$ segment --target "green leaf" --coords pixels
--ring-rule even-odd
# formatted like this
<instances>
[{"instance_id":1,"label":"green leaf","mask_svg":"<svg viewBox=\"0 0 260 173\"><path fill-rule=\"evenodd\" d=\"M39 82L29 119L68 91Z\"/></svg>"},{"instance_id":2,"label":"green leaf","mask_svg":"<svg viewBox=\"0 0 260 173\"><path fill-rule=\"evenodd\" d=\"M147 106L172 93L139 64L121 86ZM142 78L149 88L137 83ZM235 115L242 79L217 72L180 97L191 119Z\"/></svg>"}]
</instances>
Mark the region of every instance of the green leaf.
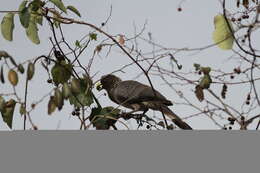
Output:
<instances>
[{"instance_id":1,"label":"green leaf","mask_svg":"<svg viewBox=\"0 0 260 173\"><path fill-rule=\"evenodd\" d=\"M105 107L101 110L101 114L106 115L108 115L114 118L118 118L118 114L120 113L120 109L117 109L111 106L107 106L109 107Z\"/></svg>"},{"instance_id":2,"label":"green leaf","mask_svg":"<svg viewBox=\"0 0 260 173\"><path fill-rule=\"evenodd\" d=\"M52 77L55 84L55 85L59 85L60 83L64 83L68 81L70 79L72 71L72 65L70 64L64 64L56 63L51 70Z\"/></svg>"},{"instance_id":3,"label":"green leaf","mask_svg":"<svg viewBox=\"0 0 260 173\"><path fill-rule=\"evenodd\" d=\"M18 12L19 11L20 12L25 9L28 2L28 0L23 0L25 1L22 1L20 5L19 6Z\"/></svg>"},{"instance_id":4,"label":"green leaf","mask_svg":"<svg viewBox=\"0 0 260 173\"><path fill-rule=\"evenodd\" d=\"M43 21L42 9L40 8L39 8L36 13L37 14L32 14L33 18L34 16L35 18L36 23L42 25Z\"/></svg>"},{"instance_id":5,"label":"green leaf","mask_svg":"<svg viewBox=\"0 0 260 173\"><path fill-rule=\"evenodd\" d=\"M42 25L43 23L43 16L39 15L37 15L36 18L36 23Z\"/></svg>"},{"instance_id":6,"label":"green leaf","mask_svg":"<svg viewBox=\"0 0 260 173\"><path fill-rule=\"evenodd\" d=\"M113 107L109 106L102 109L100 108L92 108L92 111L90 117L90 121L92 121L94 126L96 129L103 130L109 129L110 126L115 124L116 123L118 118L119 118L120 109L117 109Z\"/></svg>"},{"instance_id":7,"label":"green leaf","mask_svg":"<svg viewBox=\"0 0 260 173\"><path fill-rule=\"evenodd\" d=\"M68 99L71 94L71 89L68 83L63 83L62 92L64 98L67 99Z\"/></svg>"},{"instance_id":8,"label":"green leaf","mask_svg":"<svg viewBox=\"0 0 260 173\"><path fill-rule=\"evenodd\" d=\"M85 106L89 106L93 103L93 99L91 91L89 87L90 86L89 81L87 81L84 77L83 79L79 79L73 78L71 84L71 89L72 93L69 98L70 104L72 104L76 106L77 107Z\"/></svg>"},{"instance_id":9,"label":"green leaf","mask_svg":"<svg viewBox=\"0 0 260 173\"><path fill-rule=\"evenodd\" d=\"M28 5L30 10L34 12L35 12L39 9L45 5L45 2L44 2L40 0L34 0Z\"/></svg>"},{"instance_id":10,"label":"green leaf","mask_svg":"<svg viewBox=\"0 0 260 173\"><path fill-rule=\"evenodd\" d=\"M21 103L20 110L19 111L21 115L26 115L26 110L24 102L22 105Z\"/></svg>"},{"instance_id":11,"label":"green leaf","mask_svg":"<svg viewBox=\"0 0 260 173\"><path fill-rule=\"evenodd\" d=\"M91 40L97 40L97 34L95 33L90 33L89 35Z\"/></svg>"},{"instance_id":12,"label":"green leaf","mask_svg":"<svg viewBox=\"0 0 260 173\"><path fill-rule=\"evenodd\" d=\"M20 22L24 28L26 28L29 26L30 18L30 14L28 6L27 8L26 6L28 2L27 0L26 0L22 2L19 7L19 16Z\"/></svg>"},{"instance_id":13,"label":"green leaf","mask_svg":"<svg viewBox=\"0 0 260 173\"><path fill-rule=\"evenodd\" d=\"M73 6L69 5L68 7L67 5L67 9L73 12L80 17L81 17L81 15L79 11Z\"/></svg>"},{"instance_id":14,"label":"green leaf","mask_svg":"<svg viewBox=\"0 0 260 173\"><path fill-rule=\"evenodd\" d=\"M200 70L200 64L194 63L193 66L194 66L196 71Z\"/></svg>"},{"instance_id":15,"label":"green leaf","mask_svg":"<svg viewBox=\"0 0 260 173\"><path fill-rule=\"evenodd\" d=\"M71 90L74 94L78 94L78 93L82 92L81 89L81 87L80 80L76 78L73 78L71 81Z\"/></svg>"},{"instance_id":16,"label":"green leaf","mask_svg":"<svg viewBox=\"0 0 260 173\"><path fill-rule=\"evenodd\" d=\"M208 75L210 73L211 69L210 67L201 67L200 70L206 75Z\"/></svg>"},{"instance_id":17,"label":"green leaf","mask_svg":"<svg viewBox=\"0 0 260 173\"><path fill-rule=\"evenodd\" d=\"M51 2L62 11L66 13L67 13L67 12L66 8L61 0L50 0L50 2Z\"/></svg>"},{"instance_id":18,"label":"green leaf","mask_svg":"<svg viewBox=\"0 0 260 173\"><path fill-rule=\"evenodd\" d=\"M81 48L83 47L81 46L79 40L76 40L75 45L76 47Z\"/></svg>"},{"instance_id":19,"label":"green leaf","mask_svg":"<svg viewBox=\"0 0 260 173\"><path fill-rule=\"evenodd\" d=\"M210 75L206 74L208 75L204 75L204 76L200 82L199 85L202 89L208 89L209 88L211 83L212 83L212 79L211 79Z\"/></svg>"},{"instance_id":20,"label":"green leaf","mask_svg":"<svg viewBox=\"0 0 260 173\"><path fill-rule=\"evenodd\" d=\"M92 107L90 118L90 120L93 124L93 126L100 130L102 129L104 130L109 129L109 127L106 121L108 120L105 118L98 117L101 115L102 108L98 107L94 107L93 109Z\"/></svg>"},{"instance_id":21,"label":"green leaf","mask_svg":"<svg viewBox=\"0 0 260 173\"><path fill-rule=\"evenodd\" d=\"M33 15L30 19L29 25L27 29L26 27L26 34L29 39L34 43L36 44L40 44L40 40L38 34L38 30L36 22L36 20L35 15L33 18Z\"/></svg>"},{"instance_id":22,"label":"green leaf","mask_svg":"<svg viewBox=\"0 0 260 173\"><path fill-rule=\"evenodd\" d=\"M90 95L90 91L87 93L81 92L77 94L72 94L69 98L70 104L72 104L77 107L88 106L89 106L93 103L93 99L91 93Z\"/></svg>"},{"instance_id":23,"label":"green leaf","mask_svg":"<svg viewBox=\"0 0 260 173\"><path fill-rule=\"evenodd\" d=\"M5 103L5 109L2 111L1 112L3 120L8 126L8 127L12 129L12 127L13 115L16 103L16 101L12 99L10 100L9 101Z\"/></svg>"},{"instance_id":24,"label":"green leaf","mask_svg":"<svg viewBox=\"0 0 260 173\"><path fill-rule=\"evenodd\" d=\"M213 39L216 45L217 43L218 47L224 50L228 50L232 49L233 45L234 39L232 35L233 29L231 22L228 21L231 28L232 32L230 30L224 16L222 15L218 15L214 17L215 32L214 30L213 35Z\"/></svg>"},{"instance_id":25,"label":"green leaf","mask_svg":"<svg viewBox=\"0 0 260 173\"><path fill-rule=\"evenodd\" d=\"M11 41L13 40L13 36L14 24L14 13L7 13L3 18L1 24L1 31L3 36L6 40Z\"/></svg>"},{"instance_id":26,"label":"green leaf","mask_svg":"<svg viewBox=\"0 0 260 173\"><path fill-rule=\"evenodd\" d=\"M85 76L82 77L84 78L78 78L80 79L74 78L72 79L71 84L71 90L74 94L75 92L76 94L81 92L84 93L88 92L88 91L91 86L92 81L88 78Z\"/></svg>"}]
</instances>

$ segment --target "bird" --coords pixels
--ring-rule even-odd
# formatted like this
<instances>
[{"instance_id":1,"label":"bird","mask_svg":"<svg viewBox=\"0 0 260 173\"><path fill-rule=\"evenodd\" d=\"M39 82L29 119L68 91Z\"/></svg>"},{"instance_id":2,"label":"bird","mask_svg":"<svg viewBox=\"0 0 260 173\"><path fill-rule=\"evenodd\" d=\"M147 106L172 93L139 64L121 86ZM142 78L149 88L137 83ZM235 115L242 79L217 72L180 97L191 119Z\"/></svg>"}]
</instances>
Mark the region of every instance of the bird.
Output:
<instances>
[{"instance_id":1,"label":"bird","mask_svg":"<svg viewBox=\"0 0 260 173\"><path fill-rule=\"evenodd\" d=\"M170 118L175 125L182 129L187 130L192 130L191 126L186 123L167 106L173 105L171 101L167 99L161 93L149 86L133 80L127 80L123 81L115 75L111 74L108 74L101 77L100 81L101 85L101 89L106 89L108 96L112 101L116 103L132 110L131 113L139 111L147 112L150 109L162 112L164 114Z\"/></svg>"}]
</instances>

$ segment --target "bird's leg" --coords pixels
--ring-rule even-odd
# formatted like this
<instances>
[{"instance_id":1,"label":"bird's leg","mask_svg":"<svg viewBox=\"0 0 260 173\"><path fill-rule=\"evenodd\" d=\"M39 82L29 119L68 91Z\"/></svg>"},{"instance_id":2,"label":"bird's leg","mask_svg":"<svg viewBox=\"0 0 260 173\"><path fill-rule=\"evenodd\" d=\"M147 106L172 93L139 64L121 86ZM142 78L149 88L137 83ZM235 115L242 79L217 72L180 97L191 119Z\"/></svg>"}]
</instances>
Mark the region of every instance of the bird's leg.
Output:
<instances>
[{"instance_id":1,"label":"bird's leg","mask_svg":"<svg viewBox=\"0 0 260 173\"><path fill-rule=\"evenodd\" d=\"M142 114L144 117L145 115L145 113L150 109L146 108L145 109Z\"/></svg>"},{"instance_id":2,"label":"bird's leg","mask_svg":"<svg viewBox=\"0 0 260 173\"><path fill-rule=\"evenodd\" d=\"M145 117L145 113L149 110L148 108L144 108L143 113L142 114L138 114L136 119L138 124L140 125L138 126L142 126L142 118Z\"/></svg>"},{"instance_id":3,"label":"bird's leg","mask_svg":"<svg viewBox=\"0 0 260 173\"><path fill-rule=\"evenodd\" d=\"M139 130L139 127L143 126L143 122L142 118L144 117L146 112L148 111L146 110L144 110L142 114L135 114L136 116L136 118L135 118L137 122L138 126L137 130L138 128Z\"/></svg>"},{"instance_id":4,"label":"bird's leg","mask_svg":"<svg viewBox=\"0 0 260 173\"><path fill-rule=\"evenodd\" d=\"M123 112L122 114L123 116L122 117L127 120L134 117L133 116L132 114L139 111L140 110L133 110L129 112Z\"/></svg>"},{"instance_id":5,"label":"bird's leg","mask_svg":"<svg viewBox=\"0 0 260 173\"><path fill-rule=\"evenodd\" d=\"M142 119L142 118L145 112L142 114L135 114L134 116L137 122L138 126L138 129L141 125L142 127L142 121L141 123ZM126 112L125 111L125 115L128 115L126 116L131 115L129 116L133 117L133 113L140 111L141 110L132 110L134 111Z\"/></svg>"},{"instance_id":6,"label":"bird's leg","mask_svg":"<svg viewBox=\"0 0 260 173\"><path fill-rule=\"evenodd\" d=\"M142 114L135 114L135 116L134 116L137 122L138 126L138 128L143 125L142 121L142 117L145 117L145 113L149 110L148 108L141 104L132 104L131 107L133 110L129 112L126 112L123 114L127 116L125 117L133 117L133 115L132 114L139 111L143 111Z\"/></svg>"}]
</instances>

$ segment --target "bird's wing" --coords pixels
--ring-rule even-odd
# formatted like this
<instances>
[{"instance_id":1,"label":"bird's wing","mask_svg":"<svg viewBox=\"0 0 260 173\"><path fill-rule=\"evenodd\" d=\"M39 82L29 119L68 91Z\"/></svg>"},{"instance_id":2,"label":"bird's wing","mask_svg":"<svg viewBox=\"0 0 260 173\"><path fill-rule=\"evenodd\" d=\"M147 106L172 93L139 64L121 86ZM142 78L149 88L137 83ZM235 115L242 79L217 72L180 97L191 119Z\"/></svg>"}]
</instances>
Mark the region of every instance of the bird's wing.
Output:
<instances>
[{"instance_id":1,"label":"bird's wing","mask_svg":"<svg viewBox=\"0 0 260 173\"><path fill-rule=\"evenodd\" d=\"M117 85L113 90L114 99L115 99L117 103L127 102L129 104L139 103L143 102L147 102L151 101L160 102L165 105L172 105L172 103L168 100L161 94L157 91L155 89L155 91L149 86L143 84L136 81L129 80L127 81L123 81L118 83ZM156 93L156 97L155 95Z\"/></svg>"},{"instance_id":2,"label":"bird's wing","mask_svg":"<svg viewBox=\"0 0 260 173\"><path fill-rule=\"evenodd\" d=\"M113 96L115 100L116 103L124 105L127 107L129 107L128 105L141 103L144 102L148 102L147 106L153 110L157 110L162 112L170 118L176 125L182 129L192 129L188 124L181 120L181 118L171 111L167 106L173 104L168 100L161 94L157 91L155 91L156 95L155 97L154 92L152 88L146 85L140 83L136 81L128 80L130 81L123 81L118 83L117 85L113 90Z\"/></svg>"}]
</instances>

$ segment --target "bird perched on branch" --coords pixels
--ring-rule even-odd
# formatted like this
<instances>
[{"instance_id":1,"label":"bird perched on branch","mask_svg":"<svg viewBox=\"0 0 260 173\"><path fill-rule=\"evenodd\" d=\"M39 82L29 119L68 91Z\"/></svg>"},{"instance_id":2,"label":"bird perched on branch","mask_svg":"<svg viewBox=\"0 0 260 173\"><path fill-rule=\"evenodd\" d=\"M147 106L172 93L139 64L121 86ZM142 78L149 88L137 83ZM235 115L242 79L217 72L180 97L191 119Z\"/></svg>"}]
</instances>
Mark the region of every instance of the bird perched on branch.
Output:
<instances>
[{"instance_id":1,"label":"bird perched on branch","mask_svg":"<svg viewBox=\"0 0 260 173\"><path fill-rule=\"evenodd\" d=\"M143 84L139 82L131 80L122 81L119 77L111 74L107 74L109 75L102 76L100 81L102 86L101 87L106 90L110 99L114 102L127 108L132 109L131 113L139 111L143 111L144 113L150 109L160 111L171 119L179 128L187 130L191 130L192 128L173 112L167 107L172 105L172 102L168 100L160 93L149 86Z\"/></svg>"}]
</instances>

